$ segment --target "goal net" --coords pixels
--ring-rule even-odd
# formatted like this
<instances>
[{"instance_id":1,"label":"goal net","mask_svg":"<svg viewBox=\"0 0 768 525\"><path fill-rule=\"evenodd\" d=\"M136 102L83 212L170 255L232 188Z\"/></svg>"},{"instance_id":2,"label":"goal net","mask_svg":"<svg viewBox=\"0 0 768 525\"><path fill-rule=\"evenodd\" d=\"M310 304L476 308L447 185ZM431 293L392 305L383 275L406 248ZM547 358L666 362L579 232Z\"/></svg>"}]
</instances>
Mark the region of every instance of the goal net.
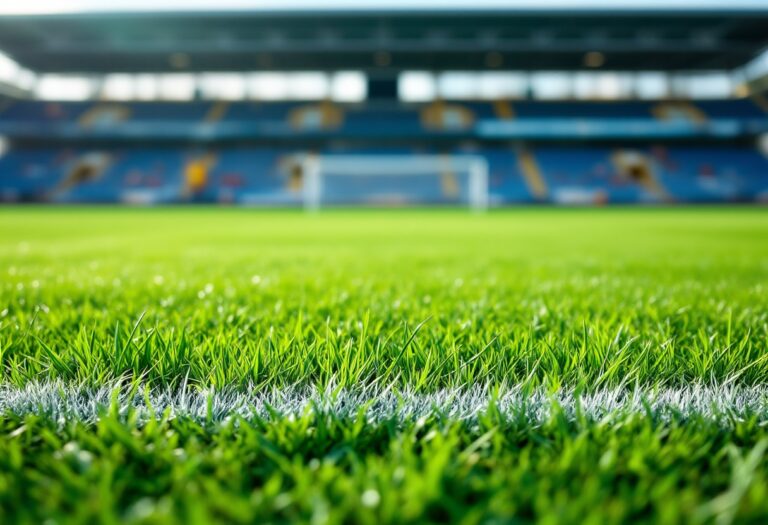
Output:
<instances>
[{"instance_id":1,"label":"goal net","mask_svg":"<svg viewBox=\"0 0 768 525\"><path fill-rule=\"evenodd\" d=\"M361 205L382 206L433 205L465 205L479 211L488 208L488 169L486 160L480 156L468 155L333 155L307 156L303 162L303 191L304 207L315 210L325 206Z\"/></svg>"}]
</instances>

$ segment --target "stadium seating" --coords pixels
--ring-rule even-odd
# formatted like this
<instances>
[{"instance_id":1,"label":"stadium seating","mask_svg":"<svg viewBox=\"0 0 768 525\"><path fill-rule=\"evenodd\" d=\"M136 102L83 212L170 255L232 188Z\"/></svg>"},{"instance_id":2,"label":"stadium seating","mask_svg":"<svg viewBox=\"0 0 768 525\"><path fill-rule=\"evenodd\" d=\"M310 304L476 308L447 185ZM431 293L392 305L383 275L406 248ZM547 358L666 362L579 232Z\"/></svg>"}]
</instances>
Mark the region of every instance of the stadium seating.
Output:
<instances>
[{"instance_id":1,"label":"stadium seating","mask_svg":"<svg viewBox=\"0 0 768 525\"><path fill-rule=\"evenodd\" d=\"M542 118L561 119L578 118L582 119L589 118L652 118L652 103L645 102L529 102L514 102L513 107L517 118Z\"/></svg>"},{"instance_id":2,"label":"stadium seating","mask_svg":"<svg viewBox=\"0 0 768 525\"><path fill-rule=\"evenodd\" d=\"M102 107L121 107L127 111L128 121L139 122L144 121L191 122L204 123L216 101L168 102L60 102L16 101L0 111L0 123L61 122L76 123L92 109ZM661 103L652 101L593 102L578 101L509 101L513 118L592 119L616 118L620 119L653 118L655 108ZM423 122L420 116L425 106L431 105L382 102L368 102L351 104L335 104L346 113L346 122L353 125L361 121L365 124L391 125L395 123L407 126L418 125ZM255 121L286 122L291 112L298 107L317 105L317 102L228 102L222 122L251 122ZM765 111L749 99L705 100L685 103L710 118L766 118ZM450 101L442 104L448 107L460 107L469 111L477 120L498 118L493 102L469 101ZM672 105L681 103L672 101L662 103Z\"/></svg>"},{"instance_id":3,"label":"stadium seating","mask_svg":"<svg viewBox=\"0 0 768 525\"><path fill-rule=\"evenodd\" d=\"M49 149L29 149L27 150L17 150L0 157L0 195L4 201L16 202L43 201L47 200L49 191L57 184L61 174L57 157L67 153Z\"/></svg>"},{"instance_id":4,"label":"stadium seating","mask_svg":"<svg viewBox=\"0 0 768 525\"><path fill-rule=\"evenodd\" d=\"M739 201L761 199L768 195L768 159L753 149L729 147L719 148L656 148L654 152L661 182L677 200L685 202L706 202Z\"/></svg>"},{"instance_id":5,"label":"stadium seating","mask_svg":"<svg viewBox=\"0 0 768 525\"><path fill-rule=\"evenodd\" d=\"M301 173L295 160L307 152L373 154L420 152L482 155L488 161L490 200L493 205L541 202L569 203L712 202L768 200L768 159L750 145L751 137L738 135L721 144L715 136L711 147L691 147L683 140L656 147L658 139L652 135L620 143L562 141L548 143L536 136L522 141L499 138L488 140L473 135L474 123L495 121L548 123L588 122L650 122L673 115L684 120L710 119L766 125L766 112L749 100L716 100L688 103L643 101L619 102L580 102L502 101L502 105L476 101L435 102L430 104L298 102L89 103L16 101L0 112L0 133L19 140L0 160L0 197L3 201L106 202L211 202L293 206L301 203ZM398 193L420 203L444 202L453 189L425 179ZM338 202L353 200L355 181L337 181L327 188ZM194 140L183 140L185 131L192 130ZM373 132L389 141L370 140ZM165 127L174 133L162 135Z\"/></svg>"},{"instance_id":6,"label":"stadium seating","mask_svg":"<svg viewBox=\"0 0 768 525\"><path fill-rule=\"evenodd\" d=\"M648 201L654 199L637 182L621 177L611 160L612 150L608 148L580 147L576 148L549 148L537 148L535 155L541 172L547 184L552 200L559 203L576 204L625 203Z\"/></svg>"},{"instance_id":7,"label":"stadium seating","mask_svg":"<svg viewBox=\"0 0 768 525\"><path fill-rule=\"evenodd\" d=\"M0 114L0 119L4 121L25 123L30 122L74 122L85 112L89 109L94 106L94 102L48 102L26 101L17 101L7 106Z\"/></svg>"},{"instance_id":8,"label":"stadium seating","mask_svg":"<svg viewBox=\"0 0 768 525\"><path fill-rule=\"evenodd\" d=\"M531 203L536 201L530 189L526 184L523 174L521 173L519 160L516 152L512 150L486 149L481 154L487 159L489 167L489 189L492 203L500 204Z\"/></svg>"},{"instance_id":9,"label":"stadium seating","mask_svg":"<svg viewBox=\"0 0 768 525\"><path fill-rule=\"evenodd\" d=\"M295 188L290 187L290 167L287 161L288 153L269 149L250 149L237 148L219 150L211 172L210 184L203 193L204 200L212 202L274 205L299 203L300 199Z\"/></svg>"},{"instance_id":10,"label":"stadium seating","mask_svg":"<svg viewBox=\"0 0 768 525\"><path fill-rule=\"evenodd\" d=\"M0 194L4 201L119 202L151 203L192 201L275 205L301 203L300 192L291 182L291 150L277 151L271 149L223 148L216 151L206 184L197 194L185 193L184 166L195 153L165 148L144 150L104 150L108 166L94 178L60 189L79 159L95 154L97 150L70 150L24 149L16 150L0 158ZM653 160L653 174L673 200L687 202L709 202L754 200L768 195L768 160L754 150L743 148L712 149L668 147L648 149L644 152ZM620 175L612 160L615 150L610 148L542 147L534 148L533 154L547 188L547 201L570 204L655 202L663 200L638 182ZM521 171L518 153L510 149L485 149L479 152L489 163L491 203L498 204L528 203L536 201ZM439 187L425 179L422 183L409 182L408 194L421 203L436 203L445 197ZM340 204L356 196L354 181L338 179L327 189ZM372 153L371 149L354 153ZM367 188L374 195L376 188Z\"/></svg>"},{"instance_id":11,"label":"stadium seating","mask_svg":"<svg viewBox=\"0 0 768 525\"><path fill-rule=\"evenodd\" d=\"M739 99L737 100L708 100L696 102L696 105L710 118L724 117L739 118L765 118L766 115L764 111L749 99Z\"/></svg>"}]
</instances>

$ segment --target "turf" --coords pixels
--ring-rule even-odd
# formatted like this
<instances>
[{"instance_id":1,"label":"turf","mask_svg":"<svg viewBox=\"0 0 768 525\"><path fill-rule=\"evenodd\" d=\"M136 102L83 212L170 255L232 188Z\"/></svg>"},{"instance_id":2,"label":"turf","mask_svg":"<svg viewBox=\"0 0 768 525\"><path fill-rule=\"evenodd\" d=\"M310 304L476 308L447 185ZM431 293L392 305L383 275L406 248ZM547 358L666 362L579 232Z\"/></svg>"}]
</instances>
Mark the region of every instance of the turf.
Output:
<instances>
[{"instance_id":1,"label":"turf","mask_svg":"<svg viewBox=\"0 0 768 525\"><path fill-rule=\"evenodd\" d=\"M764 521L768 515L766 447L768 418L768 213L757 208L556 210L528 209L473 215L463 210L302 212L207 209L0 208L0 409L0 522L228 521L403 522L445 521L488 522ZM202 396L195 410L185 410L194 395ZM653 395L676 402L659 406ZM716 411L706 405L721 398Z\"/></svg>"}]
</instances>

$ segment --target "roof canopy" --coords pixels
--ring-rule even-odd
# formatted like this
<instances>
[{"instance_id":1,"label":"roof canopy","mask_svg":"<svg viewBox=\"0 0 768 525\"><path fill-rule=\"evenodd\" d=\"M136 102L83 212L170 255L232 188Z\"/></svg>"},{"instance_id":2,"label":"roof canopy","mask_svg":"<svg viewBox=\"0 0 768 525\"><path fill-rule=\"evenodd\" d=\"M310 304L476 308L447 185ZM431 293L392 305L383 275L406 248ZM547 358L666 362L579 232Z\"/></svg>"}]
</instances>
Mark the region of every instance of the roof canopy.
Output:
<instances>
[{"instance_id":1,"label":"roof canopy","mask_svg":"<svg viewBox=\"0 0 768 525\"><path fill-rule=\"evenodd\" d=\"M40 72L83 73L203 71L312 70L360 70L389 72L403 70L476 70L492 68L520 70L578 70L590 66L610 70L723 70L742 66L768 47L768 10L551 10L411 10L393 11L346 11L330 10L96 13L8 16L0 18L0 48L24 66Z\"/></svg>"}]
</instances>

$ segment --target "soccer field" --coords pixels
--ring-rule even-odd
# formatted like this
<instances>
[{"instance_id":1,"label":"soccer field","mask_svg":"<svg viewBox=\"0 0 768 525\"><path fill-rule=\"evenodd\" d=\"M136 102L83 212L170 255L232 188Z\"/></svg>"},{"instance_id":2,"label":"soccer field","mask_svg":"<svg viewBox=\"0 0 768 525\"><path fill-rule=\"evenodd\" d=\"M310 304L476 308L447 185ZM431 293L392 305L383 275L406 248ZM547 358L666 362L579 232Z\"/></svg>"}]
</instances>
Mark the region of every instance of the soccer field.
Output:
<instances>
[{"instance_id":1,"label":"soccer field","mask_svg":"<svg viewBox=\"0 0 768 525\"><path fill-rule=\"evenodd\" d=\"M190 523L225 522L399 523L458 522L624 523L630 521L725 523L768 521L768 212L760 208L617 209L525 209L476 214L462 210L297 212L204 208L130 209L29 207L0 210L0 522Z\"/></svg>"}]
</instances>

